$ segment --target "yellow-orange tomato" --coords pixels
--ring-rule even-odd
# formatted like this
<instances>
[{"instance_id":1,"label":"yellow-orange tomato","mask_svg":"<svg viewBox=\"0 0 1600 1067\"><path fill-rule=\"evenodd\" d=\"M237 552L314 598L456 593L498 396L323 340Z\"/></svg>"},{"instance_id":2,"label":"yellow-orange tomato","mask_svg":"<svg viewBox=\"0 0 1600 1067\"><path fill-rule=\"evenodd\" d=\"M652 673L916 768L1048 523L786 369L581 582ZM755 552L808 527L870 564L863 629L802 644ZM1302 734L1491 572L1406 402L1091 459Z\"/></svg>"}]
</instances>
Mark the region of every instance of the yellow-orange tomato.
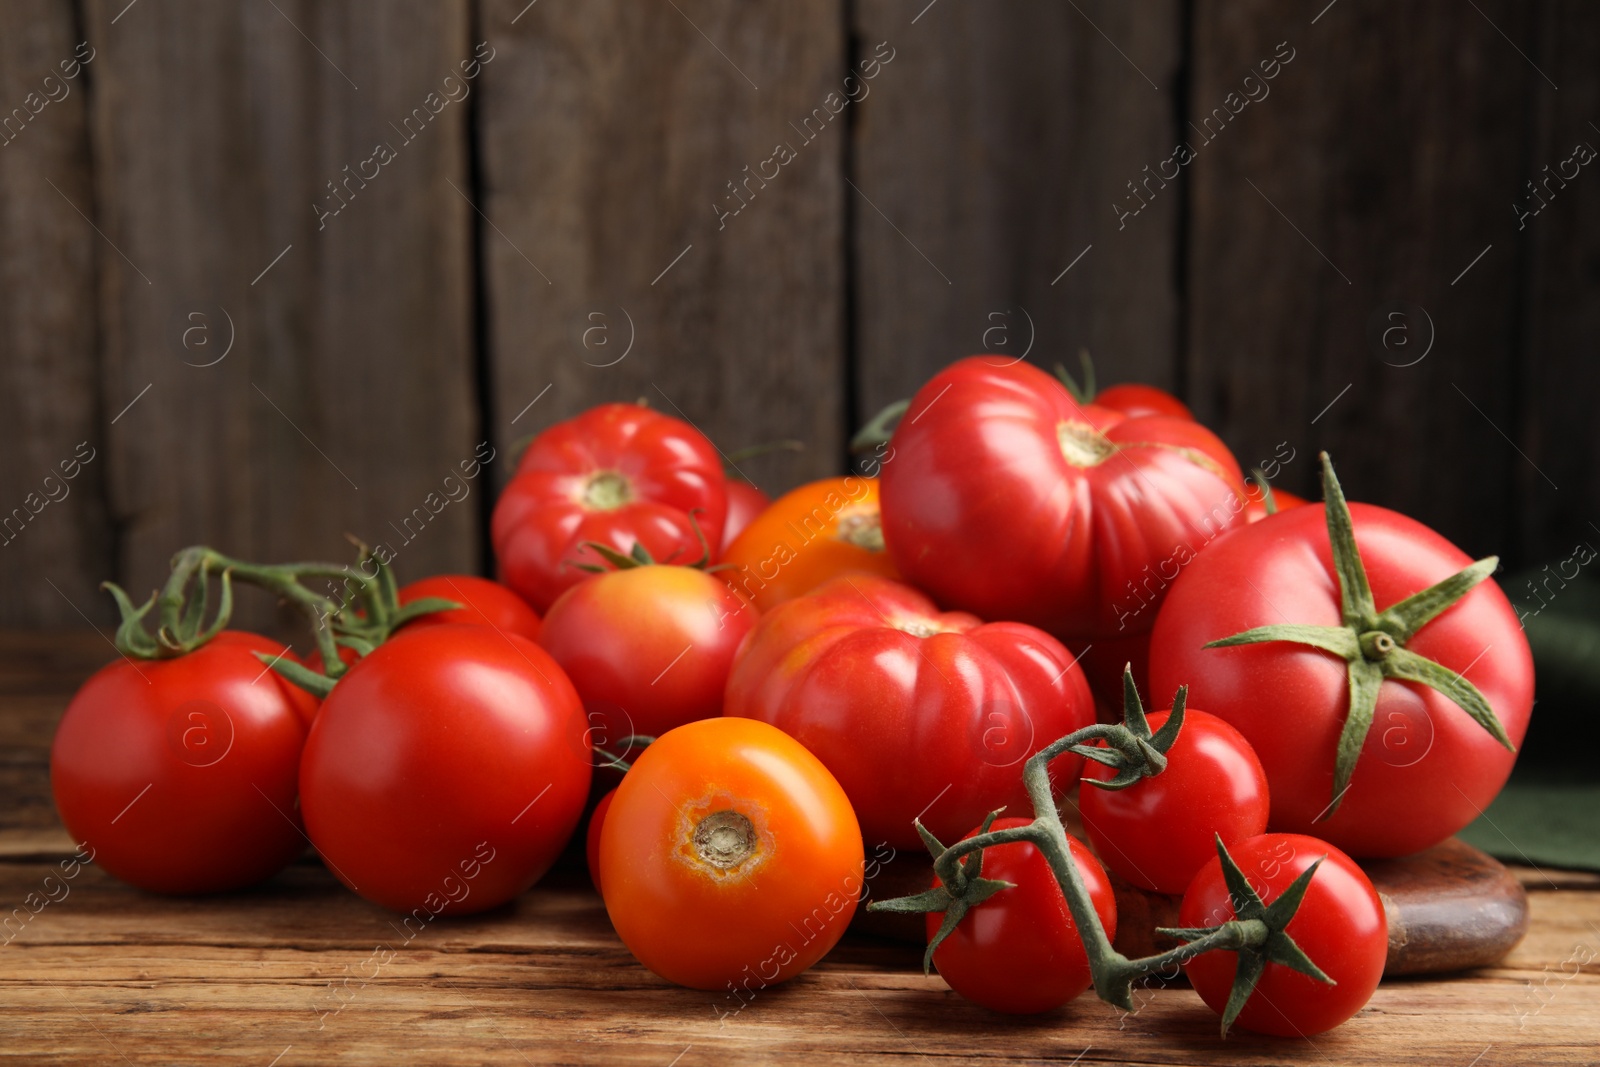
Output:
<instances>
[{"instance_id":1,"label":"yellow-orange tomato","mask_svg":"<svg viewBox=\"0 0 1600 1067\"><path fill-rule=\"evenodd\" d=\"M609 916L623 942L641 963L666 980L697 989L727 989L742 1001L764 987L792 978L812 966L834 946L852 918L863 886L864 858L859 826L843 790L819 760L777 728L755 720L724 718L695 721L664 734L640 755L616 791L604 819L599 848L600 882Z\"/></svg>"},{"instance_id":2,"label":"yellow-orange tomato","mask_svg":"<svg viewBox=\"0 0 1600 1067\"><path fill-rule=\"evenodd\" d=\"M831 578L854 571L894 578L899 576L883 544L877 480L853 475L816 481L793 490L772 503L727 546L721 562L732 565L720 572L726 581L754 602L762 612L807 593Z\"/></svg>"}]
</instances>

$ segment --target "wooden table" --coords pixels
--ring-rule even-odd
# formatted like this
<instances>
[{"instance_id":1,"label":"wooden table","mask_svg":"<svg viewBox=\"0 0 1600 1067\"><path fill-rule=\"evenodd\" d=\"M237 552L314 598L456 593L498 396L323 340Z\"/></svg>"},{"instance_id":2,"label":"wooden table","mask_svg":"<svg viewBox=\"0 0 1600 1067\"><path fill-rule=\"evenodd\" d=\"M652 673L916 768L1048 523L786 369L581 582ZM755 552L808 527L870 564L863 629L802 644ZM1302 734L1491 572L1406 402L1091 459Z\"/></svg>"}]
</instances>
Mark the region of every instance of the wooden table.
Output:
<instances>
[{"instance_id":1,"label":"wooden table","mask_svg":"<svg viewBox=\"0 0 1600 1067\"><path fill-rule=\"evenodd\" d=\"M914 947L851 936L821 965L788 986L762 991L749 1003L669 986L635 963L611 931L602 906L579 868L561 868L513 906L487 915L437 923L408 941L390 915L350 894L309 858L253 892L200 900L163 899L131 890L92 866L50 894L58 899L1 935L0 1055L32 1063L228 1062L264 1067L319 1063L624 1063L661 1067L732 1063L867 1063L1438 1064L1444 1067L1600 1063L1600 876L1522 869L1533 907L1530 935L1500 967L1445 979L1388 981L1355 1020L1311 1042L1285 1042L1242 1034L1220 1041L1215 1017L1186 987L1143 989L1130 1016L1087 997L1045 1018L999 1017L960 1000L938 977L923 978ZM72 848L50 805L46 762L52 728L75 685L113 653L99 636L0 634L0 917L40 890Z\"/></svg>"}]
</instances>

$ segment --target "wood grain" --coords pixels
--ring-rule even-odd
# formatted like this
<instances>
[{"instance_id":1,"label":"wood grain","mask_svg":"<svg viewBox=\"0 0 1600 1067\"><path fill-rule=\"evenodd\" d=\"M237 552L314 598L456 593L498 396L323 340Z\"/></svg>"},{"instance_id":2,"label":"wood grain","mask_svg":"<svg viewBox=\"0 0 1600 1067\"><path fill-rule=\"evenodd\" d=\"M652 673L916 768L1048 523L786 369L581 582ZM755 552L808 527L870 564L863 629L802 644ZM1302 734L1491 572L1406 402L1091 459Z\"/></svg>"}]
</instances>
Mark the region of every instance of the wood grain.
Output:
<instances>
[{"instance_id":1,"label":"wood grain","mask_svg":"<svg viewBox=\"0 0 1600 1067\"><path fill-rule=\"evenodd\" d=\"M1160 191L1139 217L1120 221L1113 205L1132 182L1171 153L1176 127L1182 23L1177 2L1150 5L989 3L906 4L897 0L865 0L856 6L857 53L869 54L883 40L897 52L862 102L855 129L851 203L859 420L911 393L944 364L979 351L1022 357L1048 369L1063 359L1076 374L1079 346L1091 348L1104 381L1143 380L1170 387L1176 383L1178 188Z\"/></svg>"},{"instance_id":2,"label":"wood grain","mask_svg":"<svg viewBox=\"0 0 1600 1067\"><path fill-rule=\"evenodd\" d=\"M87 4L90 40L101 49L92 112L96 199L102 206L102 230L120 252L105 256L100 311L106 349L106 407L117 411L149 389L109 431L113 513L123 526L118 572L138 592L157 584L178 547L204 541L246 558L346 557L343 533L392 544L402 575L477 566L476 503L427 501L473 452L477 430L472 395L470 208L451 187L467 182L466 103L447 103L431 116L446 78L473 55L465 0L439 4L419 0L360 9L296 2L232 5L94 0ZM253 598L239 614L245 626L266 621L269 606ZM391 146L393 161L364 168L379 142Z\"/></svg>"},{"instance_id":3,"label":"wood grain","mask_svg":"<svg viewBox=\"0 0 1600 1067\"><path fill-rule=\"evenodd\" d=\"M518 440L600 401L639 399L700 427L724 453L778 438L801 439L808 451L776 454L741 467L769 493L833 472L843 452L843 389L842 119L834 118L808 141L792 127L841 87L843 32L840 0L756 6L720 0L641 6L613 0L573 4L485 3L485 32L502 54L485 72L481 105L482 230L494 421L501 442ZM794 150L788 163L765 164L779 144Z\"/></svg>"},{"instance_id":4,"label":"wood grain","mask_svg":"<svg viewBox=\"0 0 1600 1067\"><path fill-rule=\"evenodd\" d=\"M1539 5L1538 32L1528 51L1560 90L1555 92L1532 68L1521 71L1535 92L1536 109L1531 154L1515 188L1516 199L1526 201L1525 180L1540 183L1548 205L1517 230L1507 198L1503 231L1521 242L1526 265L1520 285L1526 320L1519 356L1518 442L1527 458L1516 457L1512 465L1518 554L1535 567L1549 562L1558 577L1549 592L1560 590L1560 574L1572 575L1571 559L1579 543L1599 549L1600 434L1573 431L1593 424L1586 402L1600 382L1594 357L1595 339L1600 336L1600 303L1593 295L1600 278L1600 170L1585 165L1569 183L1559 175L1579 141L1600 151L1600 73L1588 58L1600 33L1600 14L1591 4L1552 2ZM1507 591L1517 601L1537 609L1540 599L1525 589ZM1547 190L1541 185L1553 172L1555 176Z\"/></svg>"},{"instance_id":5,"label":"wood grain","mask_svg":"<svg viewBox=\"0 0 1600 1067\"><path fill-rule=\"evenodd\" d=\"M113 252L94 231L95 202L90 180L86 101L94 71L94 53L77 50L82 40L70 5L53 0L29 0L0 7L0 428L5 462L0 463L0 582L8 592L0 602L0 625L86 625L80 610L98 621L110 618L94 589L110 572L112 536L106 521L104 472L106 463L96 350L95 290L97 258Z\"/></svg>"},{"instance_id":6,"label":"wood grain","mask_svg":"<svg viewBox=\"0 0 1600 1067\"><path fill-rule=\"evenodd\" d=\"M1230 442L1247 468L1286 443L1297 455L1284 474L1285 486L1303 494L1316 486L1316 452L1330 448L1350 497L1397 508L1437 529L1475 557L1505 549L1510 525L1506 507L1513 464L1523 463L1502 434L1514 433L1516 315L1517 253L1509 237L1509 194L1520 182L1532 81L1511 43L1530 39L1531 7L1499 2L1468 7L1341 2L1312 23L1316 10L1202 0L1196 5L1190 119L1196 123L1246 88L1242 79L1286 42L1295 55L1270 84L1270 96L1244 107L1209 144L1196 137L1188 260L1187 370L1196 413ZM1385 318L1396 300L1413 306L1399 321ZM1427 339L1429 318L1435 335L1431 351L1418 363ZM1387 348L1368 338L1391 327Z\"/></svg>"}]
</instances>

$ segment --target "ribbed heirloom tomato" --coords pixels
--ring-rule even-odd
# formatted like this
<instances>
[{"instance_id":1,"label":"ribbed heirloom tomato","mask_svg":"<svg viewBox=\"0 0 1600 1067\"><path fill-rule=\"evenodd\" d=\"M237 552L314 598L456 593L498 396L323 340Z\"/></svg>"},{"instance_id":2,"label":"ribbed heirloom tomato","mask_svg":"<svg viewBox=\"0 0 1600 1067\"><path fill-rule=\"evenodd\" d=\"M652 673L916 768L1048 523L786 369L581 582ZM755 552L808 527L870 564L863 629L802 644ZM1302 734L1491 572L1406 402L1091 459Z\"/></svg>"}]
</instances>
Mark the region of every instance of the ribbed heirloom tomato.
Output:
<instances>
[{"instance_id":1,"label":"ribbed heirloom tomato","mask_svg":"<svg viewBox=\"0 0 1600 1067\"><path fill-rule=\"evenodd\" d=\"M639 543L659 562L684 562L701 556L695 525L713 549L721 546L728 500L722 462L714 446L690 424L635 404L602 404L540 433L528 447L496 505L492 520L492 539L505 582L539 611L546 611L560 593L586 576L576 563L596 564L601 559L582 545L596 541L627 555Z\"/></svg>"},{"instance_id":2,"label":"ribbed heirloom tomato","mask_svg":"<svg viewBox=\"0 0 1600 1067\"><path fill-rule=\"evenodd\" d=\"M902 583L873 576L843 576L766 614L746 641L729 679L724 714L768 721L805 745L829 768L849 796L869 842L920 848L913 821L918 818L941 839L954 839L1002 804L1027 808L1020 772L1025 759L1055 740L1094 721L1093 701L1069 651L1042 630L1014 622L985 623L966 613L941 613L927 597ZM1058 782L1071 783L1082 759L1067 753L1051 765Z\"/></svg>"},{"instance_id":3,"label":"ribbed heirloom tomato","mask_svg":"<svg viewBox=\"0 0 1600 1067\"><path fill-rule=\"evenodd\" d=\"M316 700L266 669L253 653L294 658L283 645L253 634L225 630L194 651L169 659L140 661L124 658L99 670L77 692L61 720L51 748L51 780L57 809L74 841L88 844L96 862L120 879L147 890L166 893L207 893L247 887L276 873L306 848L296 809L296 782L306 726L315 712Z\"/></svg>"},{"instance_id":4,"label":"ribbed heirloom tomato","mask_svg":"<svg viewBox=\"0 0 1600 1067\"><path fill-rule=\"evenodd\" d=\"M306 830L332 872L363 897L426 922L439 913L464 914L500 905L526 890L556 859L582 813L592 773L580 700L560 668L532 641L477 625L445 624L404 630L352 665L327 696L306 743L299 781Z\"/></svg>"},{"instance_id":5,"label":"ribbed heirloom tomato","mask_svg":"<svg viewBox=\"0 0 1600 1067\"><path fill-rule=\"evenodd\" d=\"M1012 888L1004 889L970 909L934 951L933 960L942 978L960 995L993 1010L1010 1014L1031 1014L1053 1010L1082 994L1093 983L1088 958L1065 898L1044 855L1030 842L1014 842L983 849L982 877L1014 883ZM1102 867L1082 843L1068 835L1068 848L1108 938L1116 937L1117 913L1112 887ZM926 929L930 942L944 920L943 912L927 914ZM993 821L991 830L1003 830L1028 824L1025 818L1004 818Z\"/></svg>"},{"instance_id":6,"label":"ribbed heirloom tomato","mask_svg":"<svg viewBox=\"0 0 1600 1067\"><path fill-rule=\"evenodd\" d=\"M1112 637L1125 642L1113 655L1090 654L1106 697L1114 693L1125 661L1141 659L1142 637L1154 624L1157 605L1182 568L1215 537L1243 523L1244 489L1238 464L1217 437L1194 421L1169 415L1125 415L1109 408L1080 406L1061 383L1031 365L976 355L952 364L919 389L891 438L892 458L881 465L884 540L901 575L946 607L1038 625L1062 640L1098 644Z\"/></svg>"},{"instance_id":7,"label":"ribbed heirloom tomato","mask_svg":"<svg viewBox=\"0 0 1600 1067\"><path fill-rule=\"evenodd\" d=\"M582 698L593 744L608 749L629 734L655 736L691 721L721 714L726 683L738 646L756 622L756 610L716 576L692 567L645 565L604 573L566 591L549 610L538 642L561 665Z\"/></svg>"},{"instance_id":8,"label":"ribbed heirloom tomato","mask_svg":"<svg viewBox=\"0 0 1600 1067\"><path fill-rule=\"evenodd\" d=\"M669 981L699 989L727 989L741 998L807 970L833 947L853 916L863 886L864 854L859 827L845 794L824 766L797 742L765 723L727 718L697 721L664 734L641 754L614 793L600 832L599 878L608 915L625 945L646 967Z\"/></svg>"},{"instance_id":9,"label":"ribbed heirloom tomato","mask_svg":"<svg viewBox=\"0 0 1600 1067\"><path fill-rule=\"evenodd\" d=\"M728 568L720 572L729 584L751 599L762 612L811 591L829 579L847 573L869 573L891 578L899 577L884 547L876 479L852 475L815 481L791 491L774 502L729 545L722 558Z\"/></svg>"}]
</instances>

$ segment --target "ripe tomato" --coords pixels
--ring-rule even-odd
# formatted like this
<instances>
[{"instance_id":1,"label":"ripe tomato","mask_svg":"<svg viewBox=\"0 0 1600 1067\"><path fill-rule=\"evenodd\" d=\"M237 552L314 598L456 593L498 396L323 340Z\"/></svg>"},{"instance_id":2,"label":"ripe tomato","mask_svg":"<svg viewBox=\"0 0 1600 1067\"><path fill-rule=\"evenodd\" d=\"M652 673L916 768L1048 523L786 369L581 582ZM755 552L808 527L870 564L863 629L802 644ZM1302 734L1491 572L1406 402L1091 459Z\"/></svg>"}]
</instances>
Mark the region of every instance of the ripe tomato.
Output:
<instances>
[{"instance_id":1,"label":"ripe tomato","mask_svg":"<svg viewBox=\"0 0 1600 1067\"><path fill-rule=\"evenodd\" d=\"M728 507L724 528L722 543L725 549L771 502L767 494L749 482L736 478L729 478L726 484Z\"/></svg>"},{"instance_id":2,"label":"ripe tomato","mask_svg":"<svg viewBox=\"0 0 1600 1067\"><path fill-rule=\"evenodd\" d=\"M1265 502L1265 496L1256 487L1249 487L1245 511L1246 520L1251 524L1260 521L1269 515ZM1286 490L1274 489L1272 495L1278 512L1308 505L1310 501Z\"/></svg>"},{"instance_id":3,"label":"ripe tomato","mask_svg":"<svg viewBox=\"0 0 1600 1067\"><path fill-rule=\"evenodd\" d=\"M539 642L568 675L583 701L594 744L605 748L629 734L656 736L682 724L721 714L726 683L737 648L756 622L756 610L716 576L690 567L651 565L607 572L568 590L549 609Z\"/></svg>"},{"instance_id":4,"label":"ripe tomato","mask_svg":"<svg viewBox=\"0 0 1600 1067\"><path fill-rule=\"evenodd\" d=\"M1217 541L1184 570L1167 597L1151 642L1151 686L1166 693L1187 682L1191 701L1233 724L1248 740L1265 768L1271 790L1271 828L1287 832L1310 832L1359 857L1407 855L1441 842L1478 816L1507 779L1515 757L1448 697L1425 685L1394 679L1381 681L1374 715L1346 790L1332 815L1336 754L1351 705L1350 664L1333 652L1285 641L1212 648L1204 645L1257 627L1285 623L1329 627L1341 625L1341 588L1334 571L1324 506L1287 510ZM1512 606L1492 579L1484 581L1406 640L1403 648L1467 676L1487 700L1513 744L1521 743L1534 697L1531 655ZM1467 555L1421 524L1385 508L1351 503L1356 539L1377 609L1385 609L1470 565Z\"/></svg>"},{"instance_id":5,"label":"ripe tomato","mask_svg":"<svg viewBox=\"0 0 1600 1067\"><path fill-rule=\"evenodd\" d=\"M73 840L89 845L96 861L120 879L148 891L184 894L234 890L262 881L287 865L306 848L296 808L296 781L307 721L315 712L316 700L265 668L252 652L293 658L283 645L253 634L226 630L196 650L173 659L138 661L124 658L99 670L78 690L57 728L51 752L51 778L56 807Z\"/></svg>"},{"instance_id":6,"label":"ripe tomato","mask_svg":"<svg viewBox=\"0 0 1600 1067\"><path fill-rule=\"evenodd\" d=\"M592 883L597 891L602 891L600 868L600 841L606 815L617 791L613 789L604 794L596 805L590 816L585 839L585 851L587 867Z\"/></svg>"},{"instance_id":7,"label":"ripe tomato","mask_svg":"<svg viewBox=\"0 0 1600 1067\"><path fill-rule=\"evenodd\" d=\"M940 613L926 597L902 583L871 576L843 576L764 615L745 643L729 679L724 714L767 721L803 743L831 770L850 797L868 840L909 848L921 847L913 822L917 817L942 840L955 837L1001 805L1027 806L1021 771L1026 758L1059 738L1094 721L1093 701L1070 653L1045 632L1019 623L985 623L965 613ZM1071 783L1082 758L1068 753L1051 765L1057 781Z\"/></svg>"},{"instance_id":8,"label":"ripe tomato","mask_svg":"<svg viewBox=\"0 0 1600 1067\"><path fill-rule=\"evenodd\" d=\"M540 627L540 617L521 597L500 583L472 575L448 574L428 577L408 584L398 591L398 601L403 606L423 598L435 597L463 604L462 608L424 615L407 624L412 627L448 623L471 623L490 626L507 633L515 633L532 640L537 640Z\"/></svg>"},{"instance_id":9,"label":"ripe tomato","mask_svg":"<svg viewBox=\"0 0 1600 1067\"><path fill-rule=\"evenodd\" d=\"M1144 384L1129 383L1114 385L1099 391L1093 398L1093 404L1117 411L1129 417L1159 415L1194 420L1192 412L1181 400L1164 390Z\"/></svg>"},{"instance_id":10,"label":"ripe tomato","mask_svg":"<svg viewBox=\"0 0 1600 1067\"><path fill-rule=\"evenodd\" d=\"M533 641L474 625L446 624L404 630L355 663L327 696L307 741L300 774L301 804L309 836L334 874L366 899L426 921L443 912L460 915L503 904L528 888L554 862L583 812L591 774L581 702L560 668Z\"/></svg>"},{"instance_id":11,"label":"ripe tomato","mask_svg":"<svg viewBox=\"0 0 1600 1067\"><path fill-rule=\"evenodd\" d=\"M1049 1011L1077 997L1093 984L1089 962L1065 898L1044 855L1030 842L1015 842L983 849L982 877L1015 883L972 908L934 951L933 962L950 987L966 998L1000 1013L1029 1014ZM1068 835L1069 850L1109 939L1116 937L1117 915L1113 891L1101 865L1082 843ZM928 913L926 921L927 936L931 940L945 917L942 913ZM1027 824L1030 819L1000 818L990 828L997 831Z\"/></svg>"},{"instance_id":12,"label":"ripe tomato","mask_svg":"<svg viewBox=\"0 0 1600 1067\"><path fill-rule=\"evenodd\" d=\"M651 971L670 981L698 989L725 989L741 997L804 972L831 949L850 922L863 886L864 856L859 826L843 791L824 766L797 742L764 723L734 718L693 722L663 735L642 753L615 792L601 831L599 863L606 909L625 946Z\"/></svg>"},{"instance_id":13,"label":"ripe tomato","mask_svg":"<svg viewBox=\"0 0 1600 1067\"><path fill-rule=\"evenodd\" d=\"M722 560L731 567L721 572L725 581L750 598L762 612L808 592L839 574L861 572L892 578L899 577L884 547L878 500L878 481L853 475L813 482L787 493L767 509L728 546Z\"/></svg>"},{"instance_id":14,"label":"ripe tomato","mask_svg":"<svg viewBox=\"0 0 1600 1067\"><path fill-rule=\"evenodd\" d=\"M1099 426L1056 379L1026 364L997 365L983 357L969 357L943 370L919 391L895 431L881 474L885 540L900 574L944 604L989 618L1018 620L1040 626L1062 639L1086 641L1145 632L1153 625L1156 605L1181 568L1215 536L1243 522L1244 492L1238 464L1217 437L1192 420L1157 415L1123 416L1104 408Z\"/></svg>"},{"instance_id":15,"label":"ripe tomato","mask_svg":"<svg viewBox=\"0 0 1600 1067\"><path fill-rule=\"evenodd\" d=\"M1086 760L1084 784L1079 792L1079 808L1087 836L1106 865L1124 880L1149 891L1180 895L1201 866L1216 856L1215 841L1218 834L1228 846L1263 833L1268 823L1269 797L1265 773L1245 738L1225 721L1192 707L1186 708L1179 736L1167 753L1168 764L1162 772L1118 791L1107 791L1088 780L1110 781L1117 772L1102 764ZM1158 732L1171 716L1166 711L1148 716L1149 729Z\"/></svg>"},{"instance_id":16,"label":"ripe tomato","mask_svg":"<svg viewBox=\"0 0 1600 1067\"><path fill-rule=\"evenodd\" d=\"M529 445L495 507L492 519L492 538L505 582L540 612L547 610L561 592L587 577L574 563L598 563L600 558L581 545L596 541L627 555L640 543L656 561L686 562L702 555L689 513L710 546L722 545L728 494L721 460L713 444L688 423L634 404L604 404L543 431Z\"/></svg>"},{"instance_id":17,"label":"ripe tomato","mask_svg":"<svg viewBox=\"0 0 1600 1067\"><path fill-rule=\"evenodd\" d=\"M1229 847L1230 854L1254 890L1268 905L1317 859L1325 857L1313 876L1301 904L1285 931L1312 962L1337 983L1331 986L1276 962L1267 962L1255 990L1238 1017L1237 1024L1252 1031L1281 1036L1313 1036L1348 1020L1369 1001L1381 978L1387 954L1387 924L1383 906L1369 879L1348 856L1319 839L1293 834L1265 834ZM1210 927L1234 918L1234 906L1222 872L1220 858L1215 856L1196 873L1180 904L1179 924L1184 927ZM1191 982L1206 1004L1221 1015L1226 1005L1238 967L1236 952L1217 950L1196 955L1183 965Z\"/></svg>"}]
</instances>

